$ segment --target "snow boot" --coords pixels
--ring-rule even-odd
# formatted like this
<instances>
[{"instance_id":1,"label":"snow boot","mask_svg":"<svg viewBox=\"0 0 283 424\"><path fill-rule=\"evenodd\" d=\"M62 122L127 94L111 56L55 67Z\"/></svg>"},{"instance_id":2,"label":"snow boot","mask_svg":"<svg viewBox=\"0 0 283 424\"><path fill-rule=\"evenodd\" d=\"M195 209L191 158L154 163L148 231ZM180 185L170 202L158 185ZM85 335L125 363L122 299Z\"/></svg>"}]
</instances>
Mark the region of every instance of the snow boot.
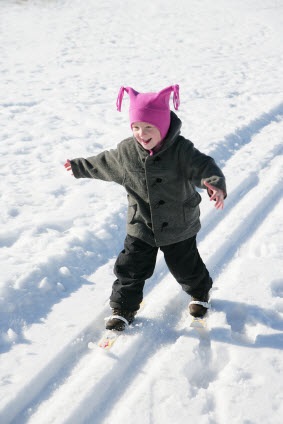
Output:
<instances>
[{"instance_id":1,"label":"snow boot","mask_svg":"<svg viewBox=\"0 0 283 424\"><path fill-rule=\"evenodd\" d=\"M189 304L189 311L192 316L197 318L201 318L204 317L210 307L209 300L209 293L206 294L200 298L192 297L192 299L190 303Z\"/></svg>"},{"instance_id":2,"label":"snow boot","mask_svg":"<svg viewBox=\"0 0 283 424\"><path fill-rule=\"evenodd\" d=\"M114 308L112 311L112 315L107 319L106 324L106 329L109 330L123 331L125 329L126 325L128 325L132 323L137 312L138 311L131 311L123 310L119 308Z\"/></svg>"}]
</instances>

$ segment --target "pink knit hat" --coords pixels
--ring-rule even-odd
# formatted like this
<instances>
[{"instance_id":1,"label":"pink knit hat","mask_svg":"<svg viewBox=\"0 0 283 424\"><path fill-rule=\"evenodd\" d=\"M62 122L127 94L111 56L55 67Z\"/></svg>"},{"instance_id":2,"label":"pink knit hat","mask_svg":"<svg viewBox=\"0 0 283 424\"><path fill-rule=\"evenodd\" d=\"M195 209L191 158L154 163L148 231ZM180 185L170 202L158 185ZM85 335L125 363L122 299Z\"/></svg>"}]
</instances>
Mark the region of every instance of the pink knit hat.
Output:
<instances>
[{"instance_id":1,"label":"pink knit hat","mask_svg":"<svg viewBox=\"0 0 283 424\"><path fill-rule=\"evenodd\" d=\"M121 87L117 99L117 110L121 111L122 100L125 91L127 92L130 98L130 104L129 111L130 123L131 127L134 122L147 122L155 126L159 129L162 140L166 135L170 125L170 109L169 104L171 92L173 92L173 101L174 107L177 111L180 104L179 93L179 85L173 85L164 89L157 93L140 93L129 87Z\"/></svg>"}]
</instances>

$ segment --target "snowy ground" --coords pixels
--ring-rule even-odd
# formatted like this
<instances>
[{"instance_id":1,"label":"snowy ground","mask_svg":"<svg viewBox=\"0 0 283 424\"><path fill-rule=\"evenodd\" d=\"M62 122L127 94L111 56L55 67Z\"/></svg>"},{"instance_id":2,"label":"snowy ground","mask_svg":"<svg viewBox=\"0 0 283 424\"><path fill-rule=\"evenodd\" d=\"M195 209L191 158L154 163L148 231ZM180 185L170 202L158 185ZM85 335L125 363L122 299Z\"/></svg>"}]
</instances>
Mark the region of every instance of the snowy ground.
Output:
<instances>
[{"instance_id":1,"label":"snowy ground","mask_svg":"<svg viewBox=\"0 0 283 424\"><path fill-rule=\"evenodd\" d=\"M143 0L142 5L136 0L9 0L0 0L0 155L1 159L0 298L0 422L4 424L106 423L167 424L195 421L201 424L280 424L283 418L282 350L283 346L283 213L282 187L283 82L283 0ZM188 298L182 293L159 256L155 274L146 286L144 306L128 336L121 336L109 354L97 348L90 351L87 347L89 341L97 341L103 330L103 318L109 314L108 299L113 279L112 267L125 235L126 199L122 188L113 184L89 180L77 181L67 174L63 166L65 159L92 155L114 146L129 133L126 98L122 113L116 112L115 102L120 85L130 85L141 91L158 90L174 83L180 83L181 106L179 115L183 122L183 134L194 142L200 150L214 157L226 174L229 194L223 212L215 211L204 194L201 207L203 227L199 235L199 249L215 281L209 335L201 338L190 326L187 311Z\"/></svg>"}]
</instances>

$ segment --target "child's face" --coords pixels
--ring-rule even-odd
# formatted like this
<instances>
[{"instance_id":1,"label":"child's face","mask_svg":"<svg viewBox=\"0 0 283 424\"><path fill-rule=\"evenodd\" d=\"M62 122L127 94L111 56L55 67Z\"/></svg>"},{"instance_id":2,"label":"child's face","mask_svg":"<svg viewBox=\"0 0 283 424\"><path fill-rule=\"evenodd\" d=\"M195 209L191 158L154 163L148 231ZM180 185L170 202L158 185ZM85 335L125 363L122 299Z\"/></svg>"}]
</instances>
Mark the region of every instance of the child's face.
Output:
<instances>
[{"instance_id":1,"label":"child's face","mask_svg":"<svg viewBox=\"0 0 283 424\"><path fill-rule=\"evenodd\" d=\"M158 129L158 128L151 124L144 122L136 122L132 124L133 135L142 146L143 147L148 150L152 150L161 140L161 135Z\"/></svg>"}]
</instances>

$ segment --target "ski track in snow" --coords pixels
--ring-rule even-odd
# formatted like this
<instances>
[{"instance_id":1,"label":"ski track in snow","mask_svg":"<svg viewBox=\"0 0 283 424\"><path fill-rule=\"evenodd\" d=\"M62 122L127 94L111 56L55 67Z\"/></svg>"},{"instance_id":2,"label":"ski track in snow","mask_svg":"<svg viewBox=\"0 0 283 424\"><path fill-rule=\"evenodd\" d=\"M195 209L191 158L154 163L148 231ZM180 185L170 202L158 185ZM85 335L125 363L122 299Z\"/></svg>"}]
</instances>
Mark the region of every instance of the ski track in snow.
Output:
<instances>
[{"instance_id":1,"label":"ski track in snow","mask_svg":"<svg viewBox=\"0 0 283 424\"><path fill-rule=\"evenodd\" d=\"M282 416L282 387L276 375L282 371L280 364L283 346L283 278L276 274L277 261L270 272L271 286L265 282L258 269L273 265L256 263L257 258L280 258L280 247L267 240L273 236L271 222L282 222L282 154L283 104L278 98L268 101L268 111L250 112L251 120L245 119L240 126L235 120L234 131L223 130L205 150L220 163L228 182L228 195L223 212L214 211L204 192L202 207L202 230L198 237L200 251L214 279L213 300L208 332L198 332L190 327L187 311L188 300L168 272L163 260L159 255L154 276L146 284L144 306L126 335L122 334L109 353L97 348L91 351L86 347L89 341L97 342L103 332L103 318L109 314L108 299L114 258L121 246L124 235L125 201L120 199L121 191L100 185L90 200L91 189L80 182L80 191L76 205L86 205L84 197L88 197L92 210L83 214L75 221L68 207L75 207L70 190L65 182L57 188L47 169L43 169L43 178L51 178L47 193L53 196L57 209L68 213L59 218L50 207L50 215L44 215L41 195L22 204L24 209L36 205L40 214L31 228L29 216L19 222L23 187L17 180L25 166L31 166L34 177L34 145L29 143L25 125L21 136L27 144L12 139L10 125L1 138L8 148L3 153L9 162L13 153L19 166L11 179L20 198L19 205L5 209L7 224L13 217L16 224L10 232L8 227L1 229L0 246L8 264L14 251L17 255L26 248L16 281L4 287L0 300L0 314L2 345L1 383L0 422L15 424L67 424L127 422L154 424L174 422L179 423L197 418L201 424L238 424L279 423ZM23 115L28 122L29 114L41 107L41 100L14 101L10 99L0 102L10 120ZM82 26L69 33L70 42L60 53L76 61L73 37L84 33L88 26L84 15L90 6L84 6L79 17ZM223 43L215 53L214 61L222 61L221 50L228 57L228 47ZM231 81L230 91L223 96L232 104L238 96ZM113 208L105 203L105 212L101 213L104 195L110 201L112 193L118 205ZM217 90L204 84L203 89L208 96L217 98ZM61 119L59 112L49 120L50 129L55 128ZM258 293L257 285L247 290L248 279L259 281L263 293ZM98 142L85 148L91 153L101 150L104 146ZM257 359L259 351L266 369L260 376ZM264 376L273 381L273 390L266 394ZM45 160L45 149L43 145L36 153L42 165ZM220 71L213 76L215 88L221 89ZM66 132L66 144L52 158L71 149ZM23 265L29 254L34 256L34 265ZM102 219L100 226L92 223L91 214ZM257 406L264 400L269 408L259 407L260 415L256 415ZM83 111L87 110L88 98L84 98L80 105ZM101 51L101 61L109 66L107 55ZM35 253L40 246L46 253L46 258ZM246 77L236 72L237 79L244 84ZM207 43L202 40L209 58L212 54ZM249 399L251 409L244 409L245 397ZM195 63L191 67L203 72L201 64ZM270 7L281 7L279 3L270 1ZM126 48L125 38L121 38L122 50ZM251 266L242 265L247 256ZM195 102L201 97L195 88ZM107 111L102 95L100 105ZM101 141L106 133L101 132L97 137ZM201 17L206 16L206 9L201 9ZM33 309L33 301L42 306ZM27 236L32 242L27 250ZM197 11L197 3L192 1L192 6ZM209 26L209 30L216 35L216 30ZM148 81L154 81L154 71ZM250 10L256 5L249 1ZM113 94L108 92L106 103ZM37 73L49 71L38 68ZM266 296L266 307L261 297ZM259 45L251 37L250 42ZM87 140L93 136L86 133ZM106 291L103 282L108 284Z\"/></svg>"}]
</instances>

